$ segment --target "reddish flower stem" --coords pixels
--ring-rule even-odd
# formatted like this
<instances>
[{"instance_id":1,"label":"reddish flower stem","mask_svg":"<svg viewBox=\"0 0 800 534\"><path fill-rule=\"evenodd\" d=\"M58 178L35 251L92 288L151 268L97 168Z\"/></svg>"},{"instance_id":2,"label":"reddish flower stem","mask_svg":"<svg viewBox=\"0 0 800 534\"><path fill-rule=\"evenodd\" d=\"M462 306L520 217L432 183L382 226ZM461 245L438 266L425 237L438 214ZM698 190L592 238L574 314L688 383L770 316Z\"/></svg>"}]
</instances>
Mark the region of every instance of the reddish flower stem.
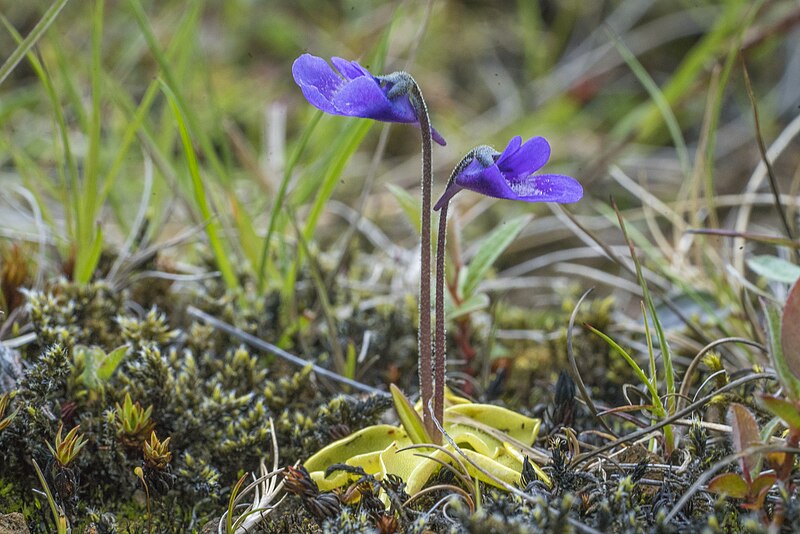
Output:
<instances>
[{"instance_id":1,"label":"reddish flower stem","mask_svg":"<svg viewBox=\"0 0 800 534\"><path fill-rule=\"evenodd\" d=\"M440 425L444 426L444 406L446 363L445 316L445 269L446 235L447 215L449 202L445 202L440 211L437 245L436 266L435 309L436 316L435 327L434 372L434 398L433 415Z\"/></svg>"}]
</instances>

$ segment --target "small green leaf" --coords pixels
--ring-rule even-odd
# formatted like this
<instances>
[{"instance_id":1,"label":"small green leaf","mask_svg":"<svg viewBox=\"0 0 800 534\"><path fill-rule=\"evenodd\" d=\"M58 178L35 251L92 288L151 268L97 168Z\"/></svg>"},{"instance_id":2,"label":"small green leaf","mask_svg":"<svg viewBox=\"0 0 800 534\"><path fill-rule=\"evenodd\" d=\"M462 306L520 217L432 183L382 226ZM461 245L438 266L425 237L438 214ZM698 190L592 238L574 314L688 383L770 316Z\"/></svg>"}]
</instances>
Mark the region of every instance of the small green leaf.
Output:
<instances>
[{"instance_id":1,"label":"small green leaf","mask_svg":"<svg viewBox=\"0 0 800 534\"><path fill-rule=\"evenodd\" d=\"M73 274L74 281L80 283L86 283L90 281L99 261L101 255L103 242L103 234L101 226L97 223L94 237L88 249L82 249L77 251L75 270Z\"/></svg>"},{"instance_id":2,"label":"small green leaf","mask_svg":"<svg viewBox=\"0 0 800 534\"><path fill-rule=\"evenodd\" d=\"M127 352L129 346L123 345L116 348L106 355L97 370L97 378L104 382L109 380Z\"/></svg>"},{"instance_id":3,"label":"small green leaf","mask_svg":"<svg viewBox=\"0 0 800 534\"><path fill-rule=\"evenodd\" d=\"M487 308L490 304L490 298L484 293L475 293L467 299L463 301L455 308L448 309L446 315L449 320L453 320ZM452 305L452 301L448 302L453 306Z\"/></svg>"},{"instance_id":4,"label":"small green leaf","mask_svg":"<svg viewBox=\"0 0 800 534\"><path fill-rule=\"evenodd\" d=\"M83 384L88 390L94 390L98 388L97 369L100 360L104 354L102 350L98 347L88 347L84 345L78 344L73 349L73 358L76 364L82 365L83 369L80 376Z\"/></svg>"},{"instance_id":5,"label":"small green leaf","mask_svg":"<svg viewBox=\"0 0 800 534\"><path fill-rule=\"evenodd\" d=\"M800 279L800 267L776 256L766 255L760 255L748 259L747 262L748 267L757 274L769 280L793 284Z\"/></svg>"},{"instance_id":6,"label":"small green leaf","mask_svg":"<svg viewBox=\"0 0 800 534\"><path fill-rule=\"evenodd\" d=\"M347 346L347 352L345 358L345 366L343 371L343 375L348 378L353 379L355 378L357 362L357 355L354 344L351 341Z\"/></svg>"},{"instance_id":7,"label":"small green leaf","mask_svg":"<svg viewBox=\"0 0 800 534\"><path fill-rule=\"evenodd\" d=\"M531 219L531 215L524 215L502 224L483 240L480 247L475 256L471 260L460 292L465 299L469 299L474 293L478 285L484 278L490 268L498 258L514 240Z\"/></svg>"},{"instance_id":8,"label":"small green leaf","mask_svg":"<svg viewBox=\"0 0 800 534\"><path fill-rule=\"evenodd\" d=\"M418 235L421 231L421 217L419 203L409 192L404 189L393 184L387 184L387 187L392 195L394 196L404 213L409 222L413 227Z\"/></svg>"},{"instance_id":9,"label":"small green leaf","mask_svg":"<svg viewBox=\"0 0 800 534\"><path fill-rule=\"evenodd\" d=\"M403 427L411 440L415 444L434 443L426 431L422 420L420 416L408 399L396 385L391 384L390 389L394 403L394 406Z\"/></svg>"},{"instance_id":10,"label":"small green leaf","mask_svg":"<svg viewBox=\"0 0 800 534\"><path fill-rule=\"evenodd\" d=\"M747 483L741 476L735 473L724 473L713 478L708 485L708 490L719 495L726 495L734 498L743 499L748 496L749 490Z\"/></svg>"},{"instance_id":11,"label":"small green leaf","mask_svg":"<svg viewBox=\"0 0 800 534\"><path fill-rule=\"evenodd\" d=\"M765 408L770 412L783 420L788 427L795 430L800 430L800 406L792 402L782 398L768 395L761 395L760 399Z\"/></svg>"}]
</instances>

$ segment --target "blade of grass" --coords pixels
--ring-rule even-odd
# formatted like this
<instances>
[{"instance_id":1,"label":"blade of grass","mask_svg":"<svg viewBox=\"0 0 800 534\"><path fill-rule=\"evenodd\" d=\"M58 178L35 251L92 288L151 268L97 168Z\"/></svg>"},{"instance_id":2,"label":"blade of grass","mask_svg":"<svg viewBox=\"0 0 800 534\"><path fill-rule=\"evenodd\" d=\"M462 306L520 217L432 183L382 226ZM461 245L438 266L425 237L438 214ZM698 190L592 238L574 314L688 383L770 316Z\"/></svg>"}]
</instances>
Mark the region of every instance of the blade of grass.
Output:
<instances>
[{"instance_id":1,"label":"blade of grass","mask_svg":"<svg viewBox=\"0 0 800 534\"><path fill-rule=\"evenodd\" d=\"M333 157L324 174L319 188L319 192L311 209L302 232L303 238L307 241L311 240L324 207L341 175L347 163L358 148L372 125L372 121L366 121L354 118L345 128L345 132L341 135L339 140L332 149ZM299 250L290 270L283 278L284 298L291 300L293 294L298 271L302 263L302 250Z\"/></svg>"},{"instance_id":2,"label":"blade of grass","mask_svg":"<svg viewBox=\"0 0 800 534\"><path fill-rule=\"evenodd\" d=\"M265 277L267 270L267 263L268 253L272 237L276 228L277 220L279 215L282 211L282 207L288 186L293 170L304 151L313 132L323 115L322 111L317 110L312 119L303 130L300 138L293 150L285 166L283 176L280 184L270 213L270 217L267 232L263 242L257 271L258 281L258 288L259 294L263 294L265 290Z\"/></svg>"},{"instance_id":3,"label":"blade of grass","mask_svg":"<svg viewBox=\"0 0 800 534\"><path fill-rule=\"evenodd\" d=\"M55 0L50 6L28 35L20 41L15 49L0 68L0 85L4 81L17 65L29 52L34 45L38 42L58 16L69 0ZM3 17L6 24L5 17Z\"/></svg>"},{"instance_id":4,"label":"blade of grass","mask_svg":"<svg viewBox=\"0 0 800 534\"><path fill-rule=\"evenodd\" d=\"M81 210L75 215L82 220L80 225L83 234L79 236L75 262L75 281L81 283L88 282L94 272L102 250L102 233L96 220L99 203L97 195L98 191L99 158L101 139L101 80L102 64L101 49L103 25L104 0L95 0L92 19L92 35L90 79L91 87L91 111L88 136L88 152L84 166L84 180ZM91 242L93 244L87 251L85 247Z\"/></svg>"},{"instance_id":5,"label":"blade of grass","mask_svg":"<svg viewBox=\"0 0 800 534\"><path fill-rule=\"evenodd\" d=\"M709 219L712 227L718 227L719 223L715 207L715 199L714 174L716 158L716 143L719 120L724 99L724 92L728 84L738 52L741 48L742 42L746 33L763 4L763 0L756 0L747 14L734 40L730 46L716 87L711 114L709 119L705 161L705 196L706 208L709 212Z\"/></svg>"},{"instance_id":6,"label":"blade of grass","mask_svg":"<svg viewBox=\"0 0 800 534\"><path fill-rule=\"evenodd\" d=\"M255 232L251 220L240 206L238 201L231 189L232 183L227 169L220 159L209 136L206 129L200 127L195 114L187 103L171 63L161 49L156 39L143 8L140 0L128 0L129 5L152 54L160 68L165 84L174 96L174 102L191 132L195 136L204 156L208 161L216 179L223 187L229 204L233 209L235 216L233 221L240 236L244 236L247 243L253 243L255 239ZM247 255L255 270L257 252L251 248ZM203 2L196 0L191 4L199 9Z\"/></svg>"},{"instance_id":7,"label":"blade of grass","mask_svg":"<svg viewBox=\"0 0 800 534\"><path fill-rule=\"evenodd\" d=\"M656 359L654 353L649 321L647 314L647 310L643 301L640 301L645 331L646 343L648 350L650 378L650 382L653 384L657 384L657 374Z\"/></svg>"},{"instance_id":8,"label":"blade of grass","mask_svg":"<svg viewBox=\"0 0 800 534\"><path fill-rule=\"evenodd\" d=\"M125 122L126 127L119 140L115 143L118 148L115 156L105 174L105 178L98 197L100 204L104 203L109 197L135 140L141 131L152 137L153 127L150 123L148 114L159 93L161 83L157 77L151 81L137 106L114 74L103 70L103 84L111 99L127 117ZM201 4L195 2L184 14L182 19L177 23L178 30L168 45L165 55L171 63L174 59L176 54L190 48L189 41L195 34L192 30L196 28L201 14ZM161 143L151 143L152 147L172 147L173 143L169 141ZM174 136L172 128L163 128L167 136ZM118 221L123 229L127 229L126 220ZM170 159L163 156L162 161Z\"/></svg>"},{"instance_id":9,"label":"blade of grass","mask_svg":"<svg viewBox=\"0 0 800 534\"><path fill-rule=\"evenodd\" d=\"M321 181L316 198L307 217L303 232L305 239L310 239L314 232L321 214L348 162L358 148L374 122L357 119L353 119L351 123L345 129L340 141L332 151L334 155Z\"/></svg>"},{"instance_id":10,"label":"blade of grass","mask_svg":"<svg viewBox=\"0 0 800 534\"><path fill-rule=\"evenodd\" d=\"M347 163L358 148L372 125L372 121L367 121L359 119L351 119L350 123L346 126L344 134L339 137L339 141L331 150L332 156L318 189L319 191L303 228L303 239L309 242L314 234L319 218L339 179L342 174ZM302 248L297 253L289 271L283 278L283 296L285 301L293 301L295 284L300 267L303 263Z\"/></svg>"},{"instance_id":11,"label":"blade of grass","mask_svg":"<svg viewBox=\"0 0 800 534\"><path fill-rule=\"evenodd\" d=\"M194 113L187 112L192 108L187 103L177 79L174 74L171 63L159 46L140 1L141 0L128 0L129 5L152 54L160 68L164 83L174 96L174 103L180 111L189 130L195 135L204 155L208 160L217 178L224 184L229 183L227 171L220 161L207 134L207 129L201 128ZM197 5L199 1L195 0L192 5Z\"/></svg>"},{"instance_id":12,"label":"blade of grass","mask_svg":"<svg viewBox=\"0 0 800 534\"><path fill-rule=\"evenodd\" d=\"M176 120L181 138L191 180L193 186L194 200L206 224L205 230L218 267L228 289L235 289L239 285L233 269L218 234L220 224L208 205L206 188L200 175L200 171L194 149L184 117L169 87L164 85L163 90L167 96Z\"/></svg>"},{"instance_id":13,"label":"blade of grass","mask_svg":"<svg viewBox=\"0 0 800 534\"><path fill-rule=\"evenodd\" d=\"M730 237L736 237L753 241L757 243L767 244L776 246L789 247L795 249L800 249L800 242L783 237L758 234L747 232L739 232L734 230L718 229L690 228L686 233L690 233Z\"/></svg>"},{"instance_id":14,"label":"blade of grass","mask_svg":"<svg viewBox=\"0 0 800 534\"><path fill-rule=\"evenodd\" d=\"M619 54L646 90L660 113L668 129L673 141L684 176L688 179L691 174L691 166L687 146L680 126L670 106L669 102L653 79L633 54L615 33L608 27L607 32Z\"/></svg>"},{"instance_id":15,"label":"blade of grass","mask_svg":"<svg viewBox=\"0 0 800 534\"><path fill-rule=\"evenodd\" d=\"M641 248L646 258L650 258L656 265L663 266L657 274L676 286L711 317L715 317L718 311L705 299L699 291L688 282L683 274L664 266L669 266L669 258L665 258L660 250L656 247L652 246L647 237L634 227L626 229L633 244ZM663 305L667 307L690 329L701 339L710 342L707 332L700 330L697 325L686 316L682 311L658 286L650 290L657 295ZM597 204L597 210L611 221L617 219L617 215L613 209L604 204ZM632 275L636 275L636 271L620 258L614 255L612 250L607 250L613 259ZM728 337L732 336L724 322L720 322L716 325L722 330L724 335ZM588 231L583 227L584 232Z\"/></svg>"},{"instance_id":16,"label":"blade of grass","mask_svg":"<svg viewBox=\"0 0 800 534\"><path fill-rule=\"evenodd\" d=\"M68 52L73 50L64 41L64 36L56 32L49 35L47 40L42 42L39 48L43 50L44 54L38 54L42 57L52 57L55 64L51 69L54 74L51 75L53 79L58 80L59 86L59 95L64 107L69 109L74 128L82 132L90 132L89 117L86 107L85 91L78 88L78 83L82 83L85 72L89 70L89 65L83 62L82 56L78 59L72 54Z\"/></svg>"},{"instance_id":17,"label":"blade of grass","mask_svg":"<svg viewBox=\"0 0 800 534\"><path fill-rule=\"evenodd\" d=\"M761 158L766 168L771 191L774 195L775 207L787 237L791 240L795 240L795 232L787 219L785 211L780 199L780 191L772 164L767 155L767 151L760 125L760 121L757 102L755 97L744 57L740 55L740 60L744 79L746 92L752 108L756 140ZM796 249L792 249L796 260L800 258Z\"/></svg>"},{"instance_id":18,"label":"blade of grass","mask_svg":"<svg viewBox=\"0 0 800 534\"><path fill-rule=\"evenodd\" d=\"M676 387L670 349L653 300L649 292L638 257L635 251L634 246L628 235L621 213L612 198L612 205L617 217L625 240L629 247L631 256L646 305L650 312L659 342L665 374L665 380L667 400L667 413L672 414L675 409L675 395ZM664 427L664 435L667 453L671 452L675 444L671 424ZM650 342L649 327L646 323L648 331L648 342ZM657 383L652 386L657 389ZM647 321L647 315L644 320Z\"/></svg>"},{"instance_id":19,"label":"blade of grass","mask_svg":"<svg viewBox=\"0 0 800 534\"><path fill-rule=\"evenodd\" d=\"M588 324L583 325L589 330L605 341L613 350L623 357L640 380L647 388L653 401L654 411L657 417L662 417L666 416L666 412L660 398L656 385L649 380L644 371L626 351L609 336Z\"/></svg>"},{"instance_id":20,"label":"blade of grass","mask_svg":"<svg viewBox=\"0 0 800 534\"><path fill-rule=\"evenodd\" d=\"M649 292L647 284L643 274L641 266L632 241L630 239L624 221L615 201L612 198L612 206L617 215L621 230L624 238L629 247L632 260L633 260L637 278L641 287L644 299L648 309L649 309L659 342L665 374L665 380L668 398L667 403L669 413L674 412L675 400L675 380L670 349L662 326L657 314L656 308L653 300ZM670 442L668 446L670 450L673 444ZM667 431L665 428L665 435Z\"/></svg>"},{"instance_id":21,"label":"blade of grass","mask_svg":"<svg viewBox=\"0 0 800 534\"><path fill-rule=\"evenodd\" d=\"M101 226L98 221L95 226L95 231L90 242L82 242L78 245L80 248L76 253L75 264L73 274L74 281L82 284L90 281L101 256L103 245L103 234Z\"/></svg>"},{"instance_id":22,"label":"blade of grass","mask_svg":"<svg viewBox=\"0 0 800 534\"><path fill-rule=\"evenodd\" d=\"M721 4L721 12L714 25L706 32L702 38L685 56L673 75L661 90L667 102L673 107L681 100L693 93L690 89L712 58L717 55L733 32L739 31L741 22L745 18L742 13L751 7L751 3L743 0L731 0ZM631 111L617 126L614 133L623 138L638 128L638 140L649 139L656 131L660 122L660 112L654 102L648 101Z\"/></svg>"},{"instance_id":23,"label":"blade of grass","mask_svg":"<svg viewBox=\"0 0 800 534\"><path fill-rule=\"evenodd\" d=\"M74 241L81 235L80 220L77 214L81 211L80 200L80 187L77 164L72 153L66 121L63 108L57 95L50 76L36 55L28 51L26 56L33 70L41 81L53 109L56 125L55 137L60 140L64 158L66 159L67 166L58 165L58 171L61 179L62 187L61 195L67 223L67 232ZM5 17L0 14L0 19L13 38L21 45L24 41L16 30ZM58 144L58 140L54 144Z\"/></svg>"},{"instance_id":24,"label":"blade of grass","mask_svg":"<svg viewBox=\"0 0 800 534\"><path fill-rule=\"evenodd\" d=\"M56 503L53 495L38 464L35 459L31 458L37 477L44 491L56 525L58 534L65 534L69 531L67 519L63 512Z\"/></svg>"},{"instance_id":25,"label":"blade of grass","mask_svg":"<svg viewBox=\"0 0 800 534\"><path fill-rule=\"evenodd\" d=\"M328 298L326 287L317 262L309 247L308 242L297 224L293 210L290 209L289 217L293 224L298 242L304 255L308 258L309 269L314 286L317 291L317 295L329 332L329 339L333 355L334 363L338 372L344 372L346 367L346 363L342 348L337 339L337 330L335 319L335 314Z\"/></svg>"}]
</instances>

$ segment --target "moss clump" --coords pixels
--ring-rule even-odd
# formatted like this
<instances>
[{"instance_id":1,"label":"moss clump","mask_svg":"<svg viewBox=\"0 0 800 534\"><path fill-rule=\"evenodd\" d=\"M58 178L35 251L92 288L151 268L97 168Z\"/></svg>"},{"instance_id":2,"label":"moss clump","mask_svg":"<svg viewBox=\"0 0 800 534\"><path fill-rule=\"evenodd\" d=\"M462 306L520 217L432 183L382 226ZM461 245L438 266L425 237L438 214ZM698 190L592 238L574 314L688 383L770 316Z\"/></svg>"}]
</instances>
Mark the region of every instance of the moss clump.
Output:
<instances>
[{"instance_id":1,"label":"moss clump","mask_svg":"<svg viewBox=\"0 0 800 534\"><path fill-rule=\"evenodd\" d=\"M90 526L138 531L151 527L160 532L187 532L225 510L229 485L272 453L269 419L275 420L279 452L286 463L294 463L338 434L373 424L389 405L382 399L326 398L308 367L285 374L283 364L273 369L271 359L253 353L219 333L195 323L183 323L170 319L170 310L124 306L129 293L114 293L102 282L80 287L60 279L45 291L27 292L27 307L36 341L21 348L17 356L24 368L20 376L13 375L14 394L7 403L6 412L15 415L0 433L0 462L3 466L0 509L23 512L33 532L48 532L47 505L32 492L40 486L31 467L30 457L44 467L46 481L77 531ZM79 425L85 443L68 466L59 466L50 452L61 424L66 429ZM154 448L168 440L168 450L157 455Z\"/></svg>"}]
</instances>

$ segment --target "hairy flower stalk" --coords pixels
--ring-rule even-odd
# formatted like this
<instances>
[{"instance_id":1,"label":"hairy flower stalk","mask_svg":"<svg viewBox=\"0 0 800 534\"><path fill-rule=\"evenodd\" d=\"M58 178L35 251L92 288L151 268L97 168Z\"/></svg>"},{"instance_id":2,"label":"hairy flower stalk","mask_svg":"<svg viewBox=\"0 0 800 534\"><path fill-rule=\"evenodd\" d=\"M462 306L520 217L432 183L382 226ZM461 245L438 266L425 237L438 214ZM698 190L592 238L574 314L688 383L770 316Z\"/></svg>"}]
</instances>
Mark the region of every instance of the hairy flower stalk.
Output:
<instances>
[{"instance_id":1,"label":"hairy flower stalk","mask_svg":"<svg viewBox=\"0 0 800 534\"><path fill-rule=\"evenodd\" d=\"M441 444L442 437L432 419L430 401L434 396L434 392L444 389L443 384L437 385L435 381L439 369L436 364L441 359L434 361L431 354L431 290L430 286L431 274L431 230L432 150L430 120L426 105L419 87L410 75L407 75L411 85L411 101L417 111L422 139L421 208L421 237L419 310L420 320L418 337L419 353L419 364L418 369L421 397L423 404L423 424L436 445ZM442 376L444 363L441 358Z\"/></svg>"},{"instance_id":2,"label":"hairy flower stalk","mask_svg":"<svg viewBox=\"0 0 800 534\"><path fill-rule=\"evenodd\" d=\"M434 396L433 417L443 425L446 360L444 295L445 285L445 249L447 212L450 199L462 189L468 189L491 197L529 202L546 202L569 203L579 201L583 194L583 188L574 178L562 175L548 174L533 175L549 160L550 146L542 136L533 138L523 144L520 136L512 138L502 153L486 145L479 146L470 151L454 169L443 194L433 208L440 211L436 263L436 278L434 370Z\"/></svg>"}]
</instances>

